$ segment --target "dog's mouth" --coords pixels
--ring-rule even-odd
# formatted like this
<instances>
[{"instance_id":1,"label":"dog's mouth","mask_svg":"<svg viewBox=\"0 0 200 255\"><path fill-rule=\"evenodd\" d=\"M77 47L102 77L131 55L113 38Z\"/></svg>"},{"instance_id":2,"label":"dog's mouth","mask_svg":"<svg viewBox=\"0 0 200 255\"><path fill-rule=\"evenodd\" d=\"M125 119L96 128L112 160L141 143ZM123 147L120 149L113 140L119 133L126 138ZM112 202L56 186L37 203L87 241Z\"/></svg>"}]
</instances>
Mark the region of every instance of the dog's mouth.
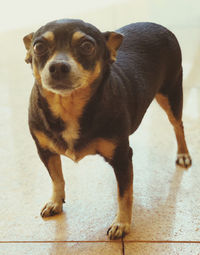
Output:
<instances>
[{"instance_id":1,"label":"dog's mouth","mask_svg":"<svg viewBox=\"0 0 200 255\"><path fill-rule=\"evenodd\" d=\"M80 87L78 83L70 81L71 80L64 80L66 81L61 81L57 82L53 81L43 81L42 84L44 88L55 93L64 95L67 94L68 94L79 87Z\"/></svg>"},{"instance_id":2,"label":"dog's mouth","mask_svg":"<svg viewBox=\"0 0 200 255\"><path fill-rule=\"evenodd\" d=\"M68 81L66 83L66 81L64 82L56 82L48 83L47 87L48 85L48 87L53 89L56 90L72 90L74 86L73 86L72 82Z\"/></svg>"}]
</instances>

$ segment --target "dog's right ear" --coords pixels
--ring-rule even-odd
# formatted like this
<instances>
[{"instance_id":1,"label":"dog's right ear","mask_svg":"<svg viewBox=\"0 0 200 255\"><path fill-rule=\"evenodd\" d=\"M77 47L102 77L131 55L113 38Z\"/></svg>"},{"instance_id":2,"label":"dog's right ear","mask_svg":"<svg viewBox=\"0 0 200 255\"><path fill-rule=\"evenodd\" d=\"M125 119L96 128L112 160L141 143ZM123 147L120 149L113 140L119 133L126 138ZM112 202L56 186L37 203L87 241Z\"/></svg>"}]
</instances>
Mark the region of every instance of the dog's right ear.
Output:
<instances>
[{"instance_id":1,"label":"dog's right ear","mask_svg":"<svg viewBox=\"0 0 200 255\"><path fill-rule=\"evenodd\" d=\"M106 41L106 44L110 52L110 57L111 63L115 61L116 60L117 52L117 51L121 44L123 40L123 35L119 33L115 32L111 32L107 31L108 32L104 32L103 35Z\"/></svg>"},{"instance_id":2,"label":"dog's right ear","mask_svg":"<svg viewBox=\"0 0 200 255\"><path fill-rule=\"evenodd\" d=\"M26 63L32 63L31 47L31 44L34 33L29 33L31 34L26 35L23 39L24 44L27 51L27 52L25 60Z\"/></svg>"}]
</instances>

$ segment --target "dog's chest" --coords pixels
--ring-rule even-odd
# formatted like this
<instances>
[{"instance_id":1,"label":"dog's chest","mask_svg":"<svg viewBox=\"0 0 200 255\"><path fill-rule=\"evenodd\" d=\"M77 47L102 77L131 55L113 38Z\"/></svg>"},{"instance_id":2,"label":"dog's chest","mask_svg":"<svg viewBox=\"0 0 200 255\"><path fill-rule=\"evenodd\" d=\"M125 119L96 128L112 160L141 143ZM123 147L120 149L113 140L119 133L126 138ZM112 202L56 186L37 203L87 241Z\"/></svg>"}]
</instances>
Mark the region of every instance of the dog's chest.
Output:
<instances>
[{"instance_id":1,"label":"dog's chest","mask_svg":"<svg viewBox=\"0 0 200 255\"><path fill-rule=\"evenodd\" d=\"M71 96L67 97L63 97L59 95L55 94L48 93L46 96L47 102L48 102L50 111L52 112L55 117L61 119L65 124L65 128L61 133L57 134L54 133L54 137L56 137L56 139L60 144L65 143L67 148L68 149L64 150L55 144L54 148L59 154L63 154L69 157L75 161L76 161L78 160L78 156L76 150L75 152L74 146L80 135L80 125L79 120L81 116L83 113L84 107L87 101L88 97L80 95L81 94L74 94Z\"/></svg>"},{"instance_id":2,"label":"dog's chest","mask_svg":"<svg viewBox=\"0 0 200 255\"><path fill-rule=\"evenodd\" d=\"M67 123L66 128L62 133L62 137L67 144L67 148L63 154L70 158L74 161L78 161L79 160L78 153L76 152L74 147L75 143L79 138L80 131L80 126L78 121L77 120L73 120L73 121Z\"/></svg>"},{"instance_id":3,"label":"dog's chest","mask_svg":"<svg viewBox=\"0 0 200 255\"><path fill-rule=\"evenodd\" d=\"M99 137L87 141L82 144L75 149L75 145L79 142L80 134L80 120L84 110L84 108L89 98L90 91L84 91L83 90L84 94L80 92L77 94L72 94L72 97L64 98L59 95L54 94L47 92L46 97L50 110L56 118L60 118L65 124L65 129L61 132L57 133L53 132L54 139L51 139L42 132L35 131L34 133L40 143L41 146L48 149L53 152L62 155L64 155L70 158L77 163L81 159L87 155L93 155L98 153L108 159L111 159L115 150L116 144L113 139L106 139Z\"/></svg>"},{"instance_id":4,"label":"dog's chest","mask_svg":"<svg viewBox=\"0 0 200 255\"><path fill-rule=\"evenodd\" d=\"M75 141L77 141L79 137L79 133L80 127L79 122L77 120L73 120L75 121L69 122L67 123L66 128L62 133L62 137L67 144L67 145L69 149L73 149L74 147Z\"/></svg>"},{"instance_id":5,"label":"dog's chest","mask_svg":"<svg viewBox=\"0 0 200 255\"><path fill-rule=\"evenodd\" d=\"M78 123L74 126L71 124L62 134L63 135L53 135L54 139L50 138L44 133L40 131L34 131L34 134L40 144L40 146L53 152L57 154L66 156L71 159L75 162L77 162L83 158L88 155L92 155L99 154L106 158L107 160L112 159L112 157L116 147L116 144L114 140L101 138L99 137L96 138L91 140L84 144L81 144L81 149L75 149L75 143L76 143L79 136L78 126ZM68 146L63 146L63 144L65 144Z\"/></svg>"},{"instance_id":6,"label":"dog's chest","mask_svg":"<svg viewBox=\"0 0 200 255\"><path fill-rule=\"evenodd\" d=\"M74 120L74 121L70 122L66 125L66 129L60 133L56 133L52 131L52 135L50 136L41 131L34 130L33 132L39 143L41 147L49 150L54 153L66 156L71 159L75 162L77 162L83 158L88 155L92 155L99 154L108 160L112 159L117 143L112 139L106 139L99 137L89 140L83 144L82 141L77 148L77 143L80 143L79 136L80 135L79 128L80 130L79 122Z\"/></svg>"}]
</instances>

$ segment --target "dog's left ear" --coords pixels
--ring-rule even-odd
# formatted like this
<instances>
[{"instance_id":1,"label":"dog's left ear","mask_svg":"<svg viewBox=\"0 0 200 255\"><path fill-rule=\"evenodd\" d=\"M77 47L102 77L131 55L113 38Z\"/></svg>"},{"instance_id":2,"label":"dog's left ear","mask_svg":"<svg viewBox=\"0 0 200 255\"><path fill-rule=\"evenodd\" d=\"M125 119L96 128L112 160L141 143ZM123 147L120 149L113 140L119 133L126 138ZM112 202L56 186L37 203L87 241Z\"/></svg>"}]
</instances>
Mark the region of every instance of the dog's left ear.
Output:
<instances>
[{"instance_id":1,"label":"dog's left ear","mask_svg":"<svg viewBox=\"0 0 200 255\"><path fill-rule=\"evenodd\" d=\"M31 44L34 33L31 33L27 35L23 38L23 40L25 47L27 50L26 58L25 59L26 63L31 63L32 61L31 48Z\"/></svg>"},{"instance_id":2,"label":"dog's left ear","mask_svg":"<svg viewBox=\"0 0 200 255\"><path fill-rule=\"evenodd\" d=\"M103 34L103 35L106 41L106 44L110 52L111 63L112 61L113 63L116 59L117 53L117 51L121 44L123 40L123 35L119 33L113 32L106 32L104 33Z\"/></svg>"}]
</instances>

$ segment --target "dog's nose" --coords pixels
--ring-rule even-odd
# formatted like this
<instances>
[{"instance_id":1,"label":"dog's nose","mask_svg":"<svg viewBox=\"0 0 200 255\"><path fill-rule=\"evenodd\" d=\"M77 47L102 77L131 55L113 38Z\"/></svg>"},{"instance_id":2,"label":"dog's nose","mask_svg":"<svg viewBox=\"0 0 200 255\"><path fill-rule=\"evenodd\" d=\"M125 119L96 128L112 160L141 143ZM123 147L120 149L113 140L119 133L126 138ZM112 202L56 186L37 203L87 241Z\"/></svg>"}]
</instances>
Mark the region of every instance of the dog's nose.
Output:
<instances>
[{"instance_id":1,"label":"dog's nose","mask_svg":"<svg viewBox=\"0 0 200 255\"><path fill-rule=\"evenodd\" d=\"M52 78L56 80L63 80L67 76L70 71L70 66L67 62L61 61L55 61L51 63L49 67L49 72Z\"/></svg>"}]
</instances>

